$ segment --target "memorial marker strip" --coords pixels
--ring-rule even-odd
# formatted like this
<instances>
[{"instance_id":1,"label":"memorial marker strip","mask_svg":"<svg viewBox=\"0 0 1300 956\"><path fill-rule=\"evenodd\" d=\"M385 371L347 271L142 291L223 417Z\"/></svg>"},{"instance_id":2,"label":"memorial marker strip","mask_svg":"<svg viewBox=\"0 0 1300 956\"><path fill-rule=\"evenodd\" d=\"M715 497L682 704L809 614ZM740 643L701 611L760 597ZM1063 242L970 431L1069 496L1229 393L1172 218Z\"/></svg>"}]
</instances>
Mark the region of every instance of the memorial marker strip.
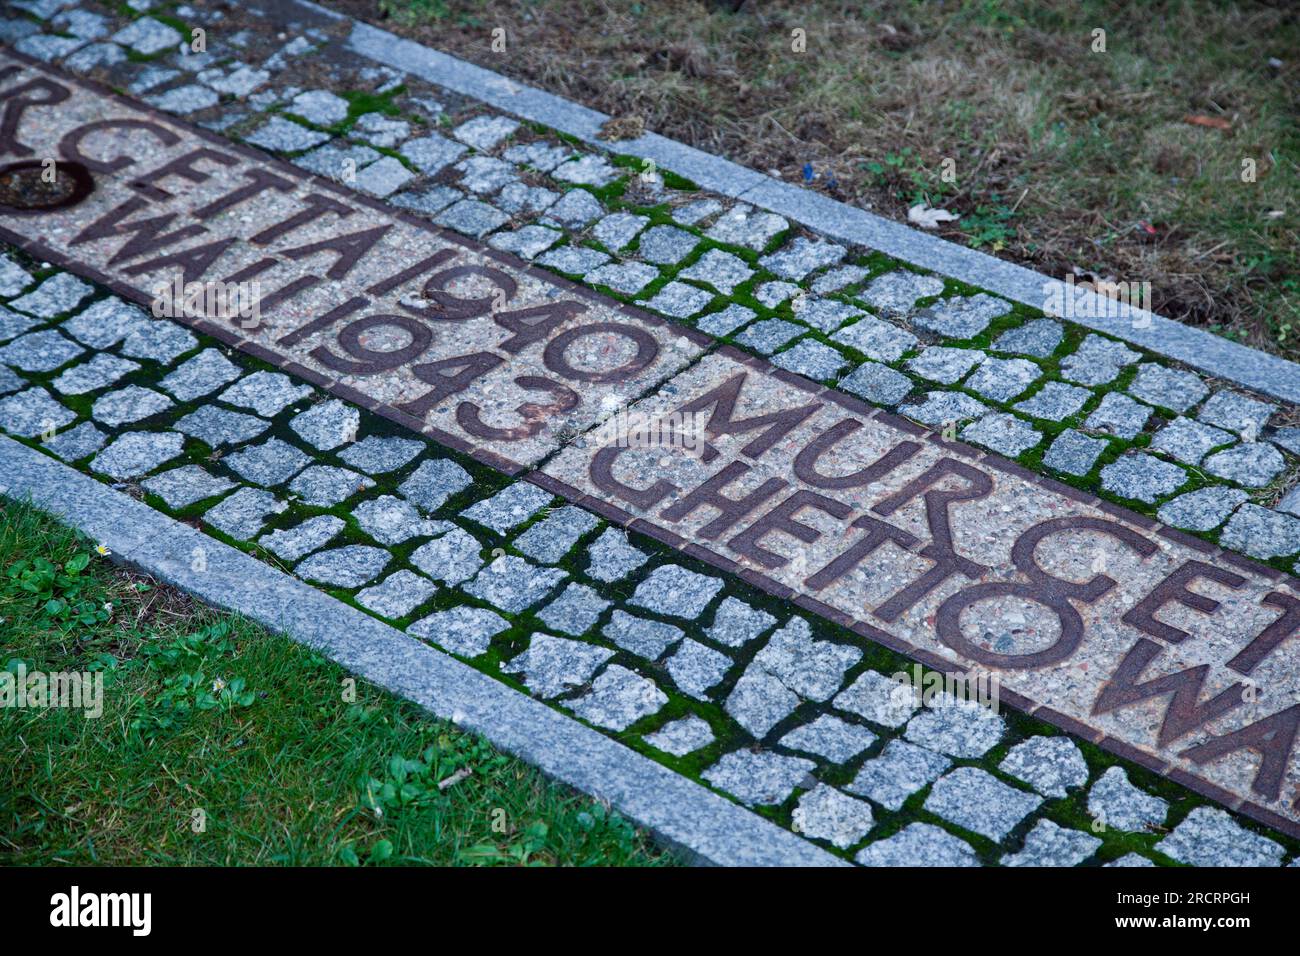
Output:
<instances>
[{"instance_id":1,"label":"memorial marker strip","mask_svg":"<svg viewBox=\"0 0 1300 956\"><path fill-rule=\"evenodd\" d=\"M712 350L709 338L627 307L292 167L6 52L0 54L0 151L16 163L51 157L91 175L90 194L37 215L0 209L0 236L149 306L161 288L179 282L259 283L263 294L259 316L175 318L319 386L512 474L541 465L528 479L938 669L993 671L1007 701L1287 832L1299 835L1300 587L1284 575L916 426L727 348ZM655 441L628 440L649 421Z\"/></svg>"}]
</instances>

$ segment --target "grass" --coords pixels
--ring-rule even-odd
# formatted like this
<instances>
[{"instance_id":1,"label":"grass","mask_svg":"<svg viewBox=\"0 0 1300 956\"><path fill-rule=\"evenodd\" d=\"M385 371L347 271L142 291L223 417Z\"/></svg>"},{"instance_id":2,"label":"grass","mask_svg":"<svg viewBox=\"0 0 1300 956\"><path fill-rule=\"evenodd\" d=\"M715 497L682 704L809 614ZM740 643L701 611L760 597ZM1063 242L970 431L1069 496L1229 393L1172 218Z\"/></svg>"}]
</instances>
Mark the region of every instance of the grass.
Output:
<instances>
[{"instance_id":1,"label":"grass","mask_svg":"<svg viewBox=\"0 0 1300 956\"><path fill-rule=\"evenodd\" d=\"M403 864L464 865L665 865L675 862L613 810L544 779L538 771L363 681L354 681L333 662L238 617L215 612L177 591L115 567L80 536L27 505L0 503L0 658L8 672L96 672L104 674L103 715L95 720L69 708L0 709L0 864L332 865Z\"/></svg>"},{"instance_id":2,"label":"grass","mask_svg":"<svg viewBox=\"0 0 1300 956\"><path fill-rule=\"evenodd\" d=\"M1156 311L1292 358L1300 358L1300 244L1292 208L1300 141L1296 124L1300 16L1284 4L1172 0L1133 4L1085 0L850 3L844 0L640 3L595 3L586 0L328 0L328 5L682 141L902 220L909 206L924 201L960 214L940 234L1061 277L1076 269L1125 282L1150 281ZM492 32L505 27L508 49L492 52ZM794 29L806 31L806 53L791 51ZM1105 30L1105 50L1094 50L1096 29ZM1243 161L1254 165L1254 182L1243 181Z\"/></svg>"}]
</instances>

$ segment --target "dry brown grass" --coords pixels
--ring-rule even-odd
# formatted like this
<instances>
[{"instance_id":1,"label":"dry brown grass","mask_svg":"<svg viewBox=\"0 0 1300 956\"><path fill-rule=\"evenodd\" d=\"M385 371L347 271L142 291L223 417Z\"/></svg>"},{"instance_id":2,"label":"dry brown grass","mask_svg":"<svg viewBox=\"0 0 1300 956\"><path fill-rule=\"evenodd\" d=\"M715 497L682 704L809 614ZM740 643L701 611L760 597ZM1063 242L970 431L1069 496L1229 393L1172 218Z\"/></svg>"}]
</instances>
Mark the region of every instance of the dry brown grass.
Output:
<instances>
[{"instance_id":1,"label":"dry brown grass","mask_svg":"<svg viewBox=\"0 0 1300 956\"><path fill-rule=\"evenodd\" d=\"M647 128L794 181L811 162L817 174L813 187L898 220L921 197L963 215L942 233L1061 277L1075 266L1126 281L1151 281L1156 310L1281 353L1300 357L1300 248L1292 209L1297 158L1296 98L1300 25L1285 5L1187 3L952 3L744 2L737 13L723 2L614 3L585 0L327 0L331 6L612 114L643 119ZM1230 122L1228 132L1184 121L1196 113ZM807 53L792 54L789 37L796 26L808 31ZM491 52L491 29L507 28L508 52ZM938 172L943 158L956 160L957 183L943 183ZM1257 161L1258 182L1240 182L1241 159ZM1090 51L1093 27L1107 30L1107 53Z\"/></svg>"}]
</instances>

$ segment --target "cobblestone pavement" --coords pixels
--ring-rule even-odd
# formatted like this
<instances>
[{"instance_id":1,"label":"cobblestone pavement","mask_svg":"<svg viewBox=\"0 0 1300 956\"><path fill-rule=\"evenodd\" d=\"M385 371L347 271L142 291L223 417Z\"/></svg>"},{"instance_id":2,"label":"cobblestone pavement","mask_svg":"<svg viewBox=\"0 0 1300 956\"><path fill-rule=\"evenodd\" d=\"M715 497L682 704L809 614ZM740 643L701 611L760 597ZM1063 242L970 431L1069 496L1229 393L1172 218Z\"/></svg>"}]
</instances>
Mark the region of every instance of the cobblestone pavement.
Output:
<instances>
[{"instance_id":1,"label":"cobblestone pavement","mask_svg":"<svg viewBox=\"0 0 1300 956\"><path fill-rule=\"evenodd\" d=\"M1283 864L1300 843L1225 811L1150 768L1150 757L1131 747L1134 763L1041 719L912 699L890 678L913 665L849 628L846 614L806 614L729 572L580 506L436 443L306 381L167 319L153 319L105 289L12 249L0 262L0 429L442 648L835 851L869 865ZM868 403L1014 460L1027 469L1153 517L1182 548L1221 546L1294 574L1300 552L1299 415L1286 408L989 294L800 232L780 217L706 195L664 169L648 177L634 157L597 153L443 91L352 58L331 40L332 24L272 22L255 7L101 6L30 0L9 4L0 39L21 53L90 79L533 263L536 267L664 317L662 351L669 354L673 329L694 330L672 365L598 404L610 414L685 366L680 388L719 383L749 355ZM1140 685L1141 662L1124 689L1133 723L1151 734L1184 720L1179 737L1222 713L1228 683L1193 654ZM1284 591L1231 594L1219 568L1211 594L1253 627L1221 636L1219 652L1260 633L1277 613L1255 614L1260 597L1284 613L1251 667L1295 632ZM1052 643L1051 627L1002 607L979 638L998 654L1031 654ZM583 420L504 465L536 465L570 485ZM1293 722L1260 730L1257 785L1267 768L1294 799ZM1204 627L1203 617L1154 604L1148 622L1172 644ZM1295 672L1281 667L1258 680L1262 700L1273 685L1294 696ZM193 25L206 29L206 53L179 51ZM1186 608L1213 610L1210 598L1183 590ZM1042 697L1071 696L1055 671ZM1017 528L1011 504L984 517Z\"/></svg>"}]
</instances>

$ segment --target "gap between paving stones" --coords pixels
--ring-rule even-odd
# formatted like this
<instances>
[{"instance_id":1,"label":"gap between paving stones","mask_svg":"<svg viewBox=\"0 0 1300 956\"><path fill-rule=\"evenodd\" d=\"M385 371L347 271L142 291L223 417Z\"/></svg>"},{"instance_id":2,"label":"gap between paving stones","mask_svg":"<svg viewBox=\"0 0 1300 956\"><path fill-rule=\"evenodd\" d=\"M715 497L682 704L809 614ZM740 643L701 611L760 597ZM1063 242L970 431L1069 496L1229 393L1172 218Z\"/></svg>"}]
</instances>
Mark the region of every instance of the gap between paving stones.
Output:
<instances>
[{"instance_id":1,"label":"gap between paving stones","mask_svg":"<svg viewBox=\"0 0 1300 956\"><path fill-rule=\"evenodd\" d=\"M878 250L908 263L978 286L1038 309L1054 294L1065 294L1066 284L1040 273L914 229L650 132L638 138L617 143L618 150L646 158L709 189L789 218L833 239ZM610 116L510 79L495 72L342 15L307 0L291 0L299 6L335 21L352 20L349 48L367 58L481 100L524 119L543 124L604 150L612 146L598 135ZM1071 316L1072 321L1286 401L1300 402L1300 365L1139 308L1122 317L1109 317L1109 299L1087 292L1083 298L1097 317Z\"/></svg>"},{"instance_id":2,"label":"gap between paving stones","mask_svg":"<svg viewBox=\"0 0 1300 956\"><path fill-rule=\"evenodd\" d=\"M763 369L767 369L766 363L756 362L754 360L746 359L744 355L739 357L741 358L736 360L744 360L744 362L748 363L749 367L755 369L755 371L763 371ZM790 382L800 382L797 378L792 376L782 377L779 379L790 384ZM911 433L916 433L920 431L920 429L910 428L905 428L904 431ZM1127 520L1134 520L1138 519L1138 516L1132 515L1126 515ZM971 455L971 460L975 460L979 458L979 454L974 454L976 455ZM472 243L462 243L470 248L478 248L472 245ZM810 387L805 384L802 384L801 387L806 389ZM814 388L813 391L813 395L819 390ZM870 418L870 414L866 414L866 418ZM681 373L680 378L687 373ZM223 144L228 148L229 148L229 144ZM503 261L511 261L507 259L503 259ZM499 255L497 259L502 259ZM134 298L139 298L137 294ZM688 553L690 553L689 547L688 549ZM679 544L680 547L680 541Z\"/></svg>"},{"instance_id":3,"label":"gap between paving stones","mask_svg":"<svg viewBox=\"0 0 1300 956\"><path fill-rule=\"evenodd\" d=\"M616 807L621 813L701 862L732 866L842 866L847 862L516 690L276 569L158 512L33 449L0 434L0 492L50 511L112 551L114 559L188 592L213 605L242 615L324 654L347 669L531 763L549 775ZM193 570L194 550L206 553L206 571Z\"/></svg>"}]
</instances>

